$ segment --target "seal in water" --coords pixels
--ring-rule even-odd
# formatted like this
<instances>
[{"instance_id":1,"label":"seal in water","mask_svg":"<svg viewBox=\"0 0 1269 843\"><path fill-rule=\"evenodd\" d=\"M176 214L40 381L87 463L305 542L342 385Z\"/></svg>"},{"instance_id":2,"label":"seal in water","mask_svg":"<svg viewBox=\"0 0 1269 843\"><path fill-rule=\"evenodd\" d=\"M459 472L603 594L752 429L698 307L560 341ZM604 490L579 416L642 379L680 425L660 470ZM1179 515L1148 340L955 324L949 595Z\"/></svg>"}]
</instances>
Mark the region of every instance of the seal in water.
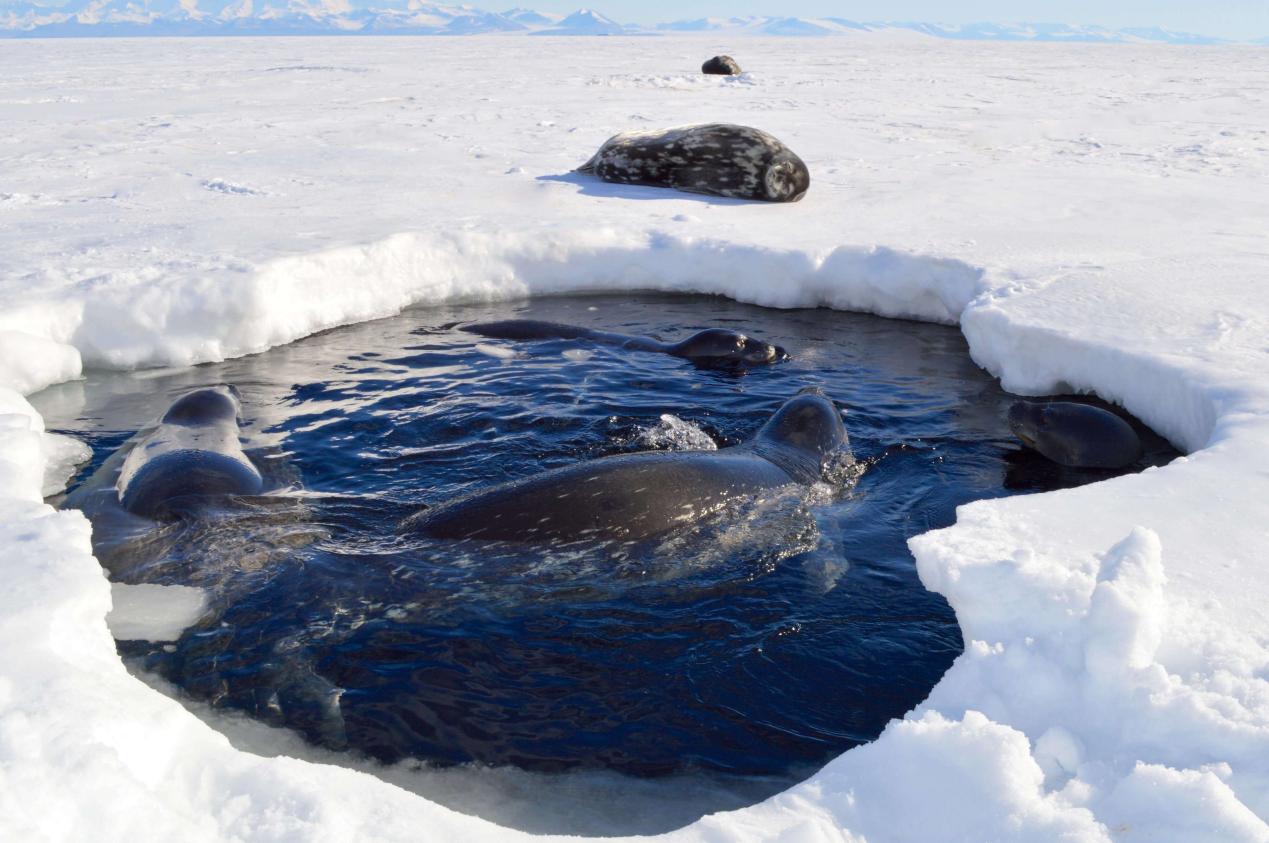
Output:
<instances>
[{"instance_id":1,"label":"seal in water","mask_svg":"<svg viewBox=\"0 0 1269 843\"><path fill-rule=\"evenodd\" d=\"M576 170L610 182L675 188L685 191L733 198L780 202L799 201L807 191L810 181L809 171L803 161L775 137L758 129L733 124L711 123L648 131L635 131L618 134L606 141L592 158Z\"/></svg>"},{"instance_id":2,"label":"seal in water","mask_svg":"<svg viewBox=\"0 0 1269 843\"><path fill-rule=\"evenodd\" d=\"M239 402L227 387L213 387L196 390L181 397L170 406L158 426L129 452L123 464L116 486L120 505L129 512L151 518L167 518L209 496L260 494L263 484L261 474L242 450L238 437Z\"/></svg>"},{"instance_id":3,"label":"seal in water","mask_svg":"<svg viewBox=\"0 0 1269 843\"><path fill-rule=\"evenodd\" d=\"M742 73L740 66L732 57L725 55L719 55L708 60L703 64L701 69L703 74L712 75L738 75Z\"/></svg>"},{"instance_id":4,"label":"seal in water","mask_svg":"<svg viewBox=\"0 0 1269 843\"><path fill-rule=\"evenodd\" d=\"M784 349L728 329L705 329L678 343L665 343L652 338L600 331L582 327L535 320L503 320L466 326L461 330L492 338L520 340L561 339L585 339L634 350L660 352L688 359L704 365L755 365L789 360L789 355Z\"/></svg>"},{"instance_id":5,"label":"seal in water","mask_svg":"<svg viewBox=\"0 0 1269 843\"><path fill-rule=\"evenodd\" d=\"M1117 415L1101 408L1074 402L1052 402L1048 403L1020 401L1013 404L1008 411L1008 422L1013 433L1026 445L1052 461L1069 467L1114 469L1130 465L1143 456L1142 442L1131 426Z\"/></svg>"},{"instance_id":6,"label":"seal in water","mask_svg":"<svg viewBox=\"0 0 1269 843\"><path fill-rule=\"evenodd\" d=\"M747 444L717 451L645 452L605 457L503 484L410 516L401 527L436 538L526 542L593 540L638 541L696 521L735 501L793 484L808 484L820 479L830 457L848 450L848 437L838 409L820 390L811 388L786 401Z\"/></svg>"}]
</instances>

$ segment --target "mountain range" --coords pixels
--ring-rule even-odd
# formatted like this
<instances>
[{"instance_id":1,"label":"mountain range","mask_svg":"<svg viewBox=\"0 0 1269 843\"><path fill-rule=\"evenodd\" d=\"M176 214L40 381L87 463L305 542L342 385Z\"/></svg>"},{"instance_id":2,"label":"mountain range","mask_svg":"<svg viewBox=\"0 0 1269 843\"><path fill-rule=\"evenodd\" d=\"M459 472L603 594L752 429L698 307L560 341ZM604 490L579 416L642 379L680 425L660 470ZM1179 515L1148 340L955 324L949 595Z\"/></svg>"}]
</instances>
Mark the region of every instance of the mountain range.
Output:
<instances>
[{"instance_id":1,"label":"mountain range","mask_svg":"<svg viewBox=\"0 0 1269 843\"><path fill-rule=\"evenodd\" d=\"M912 22L860 22L837 18L810 18L759 16L686 20L647 26L623 24L587 8L566 16L520 8L495 13L466 5L446 5L413 0L70 0L58 6L47 0L0 0L0 37L140 36L145 35L333 35L345 34L462 35L498 33L540 35L672 35L682 33L716 33L721 35L836 36L881 33L963 40L1195 44L1227 43L1221 39L1155 28L1118 29L1060 24L994 24L948 25Z\"/></svg>"}]
</instances>

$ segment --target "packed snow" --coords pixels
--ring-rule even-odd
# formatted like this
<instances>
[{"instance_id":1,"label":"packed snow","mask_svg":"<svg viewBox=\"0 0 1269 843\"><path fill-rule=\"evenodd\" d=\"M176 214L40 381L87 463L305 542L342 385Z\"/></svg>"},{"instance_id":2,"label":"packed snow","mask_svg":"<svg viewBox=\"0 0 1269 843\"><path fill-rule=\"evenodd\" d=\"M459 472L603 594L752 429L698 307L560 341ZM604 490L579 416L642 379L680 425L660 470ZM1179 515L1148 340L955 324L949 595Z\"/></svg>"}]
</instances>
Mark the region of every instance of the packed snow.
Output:
<instances>
[{"instance_id":1,"label":"packed snow","mask_svg":"<svg viewBox=\"0 0 1269 843\"><path fill-rule=\"evenodd\" d=\"M955 608L967 649L921 707L791 790L755 806L709 816L670 835L675 840L1269 841L1269 576L1263 559L1269 532L1269 166L1269 52L1262 49L747 40L742 51L711 36L671 39L402 39L5 42L0 59L0 565L0 829L6 839L508 840L522 835L356 770L246 752L123 669L106 623L112 590L91 554L87 520L41 502L75 458L43 429L38 390L92 367L182 366L266 349L330 327L448 301L485 301L562 292L644 289L714 293L773 307L822 306L960 324L977 362L1023 395L1085 390L1121 404L1190 454L1166 467L1066 491L962 506L956 525L911 540L921 579ZM800 204L771 207L592 181L570 173L613 133L707 120L747 123L776 134L811 166L812 189ZM697 83L700 61L725 50L742 62L753 84Z\"/></svg>"}]
</instances>

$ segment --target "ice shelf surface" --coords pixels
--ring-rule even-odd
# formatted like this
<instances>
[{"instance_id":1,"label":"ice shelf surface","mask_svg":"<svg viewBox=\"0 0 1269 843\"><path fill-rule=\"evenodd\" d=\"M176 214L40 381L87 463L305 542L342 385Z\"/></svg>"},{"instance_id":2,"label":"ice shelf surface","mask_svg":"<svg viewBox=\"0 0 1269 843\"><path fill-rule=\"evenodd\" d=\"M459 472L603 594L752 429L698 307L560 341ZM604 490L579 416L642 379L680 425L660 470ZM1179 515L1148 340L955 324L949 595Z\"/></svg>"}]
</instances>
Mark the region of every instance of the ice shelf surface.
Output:
<instances>
[{"instance_id":1,"label":"ice shelf surface","mask_svg":"<svg viewBox=\"0 0 1269 843\"><path fill-rule=\"evenodd\" d=\"M409 305L591 290L651 289L717 293L768 306L825 306L960 324L976 360L1018 393L1088 390L1120 403L1191 454L1168 467L1064 492L965 505L955 526L911 541L923 581L956 609L968 648L920 708L794 788L755 807L708 817L671 835L677 840L920 840L1263 841L1269 839L1269 385L1269 128L1269 49L745 40L746 84L702 79L694 70L724 45L704 39L268 39L12 42L0 51L0 533L0 832L22 840L509 840L518 834L441 807L361 772L247 753L123 670L105 622L112 591L90 551L88 522L40 502L75 453L48 435L25 395L94 367L179 366L259 351L335 325L390 315ZM752 124L779 136L811 166L812 188L801 203L778 207L596 182L570 173L614 132L707 120Z\"/></svg>"}]
</instances>

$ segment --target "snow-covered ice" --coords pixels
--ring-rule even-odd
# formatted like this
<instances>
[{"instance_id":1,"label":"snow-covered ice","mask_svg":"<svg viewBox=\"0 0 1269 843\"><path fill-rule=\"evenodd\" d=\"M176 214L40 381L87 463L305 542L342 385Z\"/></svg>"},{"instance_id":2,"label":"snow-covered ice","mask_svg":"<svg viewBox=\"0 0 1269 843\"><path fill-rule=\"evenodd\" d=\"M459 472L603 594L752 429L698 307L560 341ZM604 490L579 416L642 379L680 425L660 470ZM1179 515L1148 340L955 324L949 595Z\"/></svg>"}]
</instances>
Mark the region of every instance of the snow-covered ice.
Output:
<instances>
[{"instance_id":1,"label":"snow-covered ice","mask_svg":"<svg viewBox=\"0 0 1269 843\"><path fill-rule=\"evenodd\" d=\"M178 639L183 631L197 622L207 609L207 594L202 589L185 586L169 585L111 583L111 610L106 619L111 635L118 640L174 641Z\"/></svg>"},{"instance_id":2,"label":"snow-covered ice","mask_svg":"<svg viewBox=\"0 0 1269 843\"><path fill-rule=\"evenodd\" d=\"M519 835L352 770L247 753L123 669L105 622L112 591L91 554L87 521L41 503L47 463L69 461L24 396L92 367L176 366L255 352L337 325L390 315L407 306L574 291L645 289L715 293L770 306L828 306L960 324L975 359L1015 392L1091 391L1123 405L1190 454L1167 467L1067 491L967 504L953 526L911 541L923 583L948 597L963 629L967 649L920 708L791 790L751 808L710 816L673 834L676 840L1269 840L1269 332L1269 53L1266 49L745 39L743 51L707 36L669 39L352 39L19 41L0 44L0 566L0 827L6 839L506 840ZM780 137L811 166L812 189L796 206L755 205L590 181L570 173L616 131L710 120L753 124ZM749 70L748 84L665 85L727 49Z\"/></svg>"}]
</instances>

